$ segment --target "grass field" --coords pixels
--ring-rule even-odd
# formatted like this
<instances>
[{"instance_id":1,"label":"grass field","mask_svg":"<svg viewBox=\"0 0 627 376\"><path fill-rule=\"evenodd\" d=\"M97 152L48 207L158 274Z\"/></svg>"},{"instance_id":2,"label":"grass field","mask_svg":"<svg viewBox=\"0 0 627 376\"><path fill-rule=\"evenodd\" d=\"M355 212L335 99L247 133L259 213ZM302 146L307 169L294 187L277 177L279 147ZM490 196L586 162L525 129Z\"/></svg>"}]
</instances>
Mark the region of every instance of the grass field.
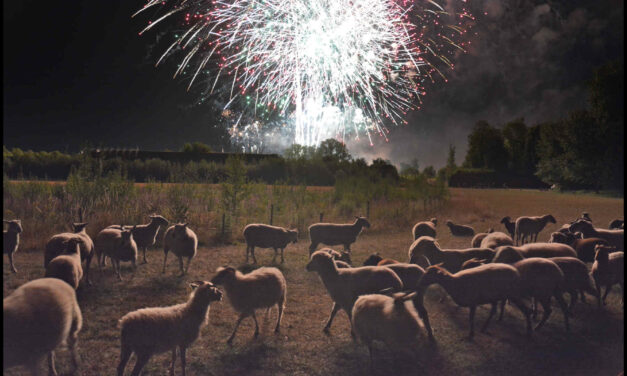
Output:
<instances>
[{"instance_id":1,"label":"grass field","mask_svg":"<svg viewBox=\"0 0 627 376\"><path fill-rule=\"evenodd\" d=\"M373 375L615 375L624 369L624 323L618 286L608 296L608 305L599 311L592 297L575 306L570 332L565 331L561 311L556 308L546 325L530 339L526 339L523 315L508 305L503 322L493 322L487 333L477 333L473 341L468 340L468 309L458 307L448 298L439 303L443 290L436 286L429 288L425 301L437 343L431 346L425 338L416 354L394 354L380 343L376 348ZM261 336L252 341L253 323L249 318L241 325L232 348L225 343L237 316L226 300L211 306L209 324L187 353L187 375L361 375L370 373L366 346L351 342L348 319L344 313L338 313L328 336L321 331L331 309L331 301L317 275L306 271L308 240L303 237L296 245L287 246L285 264L279 266L287 278L288 298L280 336L272 332L277 310L271 310L269 318L260 320ZM160 249L149 250L147 265L140 265L134 276L128 266L122 270L125 281L118 283L109 264L101 273L93 269L95 287L79 287L78 296L85 323L79 337L82 375L113 375L119 359L119 331L116 321L129 311L148 306L170 305L185 301L190 291L187 282L199 279L210 280L218 266L228 264L249 269L244 263L245 247L236 237L236 245L202 245L186 276L179 279L177 261L170 256L167 274L161 274L163 255ZM479 233L491 227L498 231L504 230L499 221L504 216L553 214L559 223L549 224L537 239L546 242L551 232L587 211L596 225L605 228L612 219L624 217L623 199L520 190L451 189L451 198L448 204L434 213L442 224L438 226L438 241L445 248L469 247L470 238L453 238L443 222L448 219L473 226ZM353 247L353 265L360 265L370 253L377 251L386 257L406 260L408 247L411 243L411 226L395 229L383 225L376 211L371 217L372 229L364 231ZM3 267L3 295L6 296L23 283L44 275L42 249L16 253L15 257L18 274L11 274L6 260ZM171 354L165 353L152 358L144 370L144 375L166 375ZM69 370L69 357L66 350L57 352L57 367L60 372ZM273 251L259 249L256 254L260 265L270 265ZM477 309L476 322L481 323L487 318L488 306ZM3 372L7 375L26 374L22 368ZM24 222L24 237L34 237ZM127 375L135 362L133 358L127 368ZM44 245L46 237L35 242ZM175 370L180 375L180 363Z\"/></svg>"}]
</instances>

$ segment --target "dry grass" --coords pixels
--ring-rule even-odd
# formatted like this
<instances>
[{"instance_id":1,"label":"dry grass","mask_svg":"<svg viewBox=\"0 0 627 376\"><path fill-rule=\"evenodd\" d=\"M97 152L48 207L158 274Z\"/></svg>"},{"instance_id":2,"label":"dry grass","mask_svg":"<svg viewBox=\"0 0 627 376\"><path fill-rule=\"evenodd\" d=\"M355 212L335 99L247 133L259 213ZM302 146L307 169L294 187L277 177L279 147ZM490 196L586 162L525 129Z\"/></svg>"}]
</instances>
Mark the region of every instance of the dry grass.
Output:
<instances>
[{"instance_id":1,"label":"dry grass","mask_svg":"<svg viewBox=\"0 0 627 376\"><path fill-rule=\"evenodd\" d=\"M449 298L439 304L442 291L438 286L428 289L426 302L437 341L436 345L430 347L425 340L415 355L395 354L382 345L376 346L374 374L480 375L616 375L624 368L623 347L624 324L618 287L609 295L607 307L599 311L593 299L575 307L570 333L565 332L561 312L556 309L546 325L529 340L524 335L524 320L520 313L508 306L503 322L493 322L487 334L477 333L473 341L468 341L468 309L457 307ZM348 321L344 313L338 314L328 337L321 331L330 311L331 301L317 276L304 270L307 259L308 241L304 239L286 249L286 262L281 268L288 281L288 298L281 334L276 336L272 331L277 310L272 310L269 318L261 320L262 332L258 340L252 340L253 320L244 320L231 349L225 343L237 316L226 301L211 305L210 324L203 330L201 338L188 350L188 375L360 375L369 373L367 348L350 340ZM100 274L94 269L94 287L80 289L78 295L85 322L79 341L83 375L113 375L119 359L119 331L116 321L127 312L146 306L169 305L185 301L190 291L186 282L198 279L210 279L219 265L230 264L248 268L243 263L246 246L238 244L226 246L202 246L190 267L189 275L179 279L177 260L170 256L167 274L161 274L162 252L156 249L148 252L149 265L141 265L133 277L128 267L123 270L124 283L116 282L110 265ZM447 219L472 226L479 232L491 227L503 231L500 219L505 216L553 214L559 223L549 225L538 238L546 241L551 231L580 215L581 211L588 211L594 222L604 227L614 218L623 218L623 200L581 195L569 195L535 191L452 189L450 205L440 211L425 214L426 218L435 214L442 223ZM411 240L411 226L393 231L376 230L381 219L372 215L373 228L364 232L353 248L353 261L360 264L370 252L378 251L387 257L404 260ZM16 253L17 276L12 274L4 264L4 297L24 282L43 276L41 250ZM445 225L438 227L438 241L446 248L467 247L471 238L453 238ZM170 354L162 354L152 358L143 375L166 375ZM58 368L61 372L69 367L68 353L63 350L58 353ZM272 250L258 250L259 264L268 265L272 257ZM479 324L487 317L488 306L477 310L476 320ZM14 368L4 375L25 375L24 369ZM134 361L126 367L129 374Z\"/></svg>"}]
</instances>

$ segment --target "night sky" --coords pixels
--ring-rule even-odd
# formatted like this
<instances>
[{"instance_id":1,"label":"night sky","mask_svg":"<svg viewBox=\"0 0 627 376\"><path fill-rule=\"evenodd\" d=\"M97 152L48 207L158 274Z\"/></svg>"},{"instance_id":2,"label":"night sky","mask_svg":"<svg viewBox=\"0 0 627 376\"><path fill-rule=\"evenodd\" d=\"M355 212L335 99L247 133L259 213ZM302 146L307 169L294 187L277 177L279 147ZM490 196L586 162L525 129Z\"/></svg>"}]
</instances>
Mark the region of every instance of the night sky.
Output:
<instances>
[{"instance_id":1,"label":"night sky","mask_svg":"<svg viewBox=\"0 0 627 376\"><path fill-rule=\"evenodd\" d=\"M191 105L197 97L187 92L185 83L173 78L175 59L155 69L154 64L161 50L150 50L160 33L153 32L138 36L146 21L129 17L145 2L125 0L58 2L23 0L4 2L4 90L3 133L5 146L27 149L76 151L86 140L92 145L115 147L138 147L149 150L178 149L186 142L200 141L218 148L223 131L212 127L215 122L207 108ZM585 80L590 78L594 67L623 56L624 33L623 0L584 1L468 0L471 12L477 16L476 35L468 52L458 57L455 71L447 74L450 82L431 87L421 110L408 117L409 125L391 130L389 143L378 141L376 147L348 142L352 155L370 158L383 157L397 163L417 158L421 167L432 164L439 168L444 164L449 143L457 146L457 162L461 163L465 154L468 133L477 120L485 120L499 126L515 118L524 117L528 125L561 118L571 110L585 107L587 98Z\"/></svg>"}]
</instances>

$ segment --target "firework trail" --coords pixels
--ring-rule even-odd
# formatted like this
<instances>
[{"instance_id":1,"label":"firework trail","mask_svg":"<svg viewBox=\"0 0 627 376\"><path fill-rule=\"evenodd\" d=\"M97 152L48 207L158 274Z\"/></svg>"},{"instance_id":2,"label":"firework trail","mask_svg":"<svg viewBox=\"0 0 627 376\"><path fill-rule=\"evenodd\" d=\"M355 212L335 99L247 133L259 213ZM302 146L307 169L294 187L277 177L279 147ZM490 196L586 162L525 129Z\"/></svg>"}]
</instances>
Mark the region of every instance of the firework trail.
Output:
<instances>
[{"instance_id":1,"label":"firework trail","mask_svg":"<svg viewBox=\"0 0 627 376\"><path fill-rule=\"evenodd\" d=\"M156 17L139 35L176 16L181 17L183 30L176 34L173 42L157 62L177 53L183 56L174 75L189 76L188 90L196 81L204 84L203 97L218 96L227 98L222 108L229 113L240 112L240 116L233 116L231 136L252 145L265 137L285 137L286 121L289 125L291 141L303 145L314 145L331 136L342 140L365 134L370 141L374 133L386 138L387 125L402 123L407 112L418 107L421 96L425 95L424 82L442 74L441 66L453 68L451 59L456 50L464 50L466 31L462 26L473 17L463 8L458 12L448 12L434 1L380 0L150 0L136 15L149 9L157 9ZM278 133L270 128L280 122L282 130ZM271 114L276 114L284 121L270 121Z\"/></svg>"}]
</instances>

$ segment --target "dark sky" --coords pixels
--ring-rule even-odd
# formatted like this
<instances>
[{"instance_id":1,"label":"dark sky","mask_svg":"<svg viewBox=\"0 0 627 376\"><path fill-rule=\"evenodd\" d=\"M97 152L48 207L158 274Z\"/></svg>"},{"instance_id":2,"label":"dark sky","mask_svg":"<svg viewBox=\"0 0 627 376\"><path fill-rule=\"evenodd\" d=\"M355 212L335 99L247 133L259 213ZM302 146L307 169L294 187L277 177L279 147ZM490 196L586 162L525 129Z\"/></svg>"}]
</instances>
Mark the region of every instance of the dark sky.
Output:
<instances>
[{"instance_id":1,"label":"dark sky","mask_svg":"<svg viewBox=\"0 0 627 376\"><path fill-rule=\"evenodd\" d=\"M184 142L199 141L218 146L222 131L213 127L214 121L206 108L189 106L197 96L187 92L185 83L172 79L173 62L154 69L157 53L150 54L150 46L155 43L158 33L137 36L145 21L129 18L145 2L125 0L58 2L23 0L4 2L4 97L3 126L4 146L38 150L76 150L87 140L93 145L150 149L179 149ZM378 141L374 148L362 144L348 143L351 153L368 158L384 157L396 163L417 158L421 167L432 164L438 167L444 164L449 143L457 146L457 162L461 162L466 150L467 136L475 121L483 119L497 126L518 117L524 117L528 125L563 117L568 111L586 106L585 80L591 77L592 69L612 59L622 58L624 49L623 0L573 0L551 1L509 0L468 0L470 8L477 17L476 36L468 53L457 57L456 71L447 73L450 82L431 87L421 111L408 117L409 125L392 129L389 143Z\"/></svg>"}]
</instances>

